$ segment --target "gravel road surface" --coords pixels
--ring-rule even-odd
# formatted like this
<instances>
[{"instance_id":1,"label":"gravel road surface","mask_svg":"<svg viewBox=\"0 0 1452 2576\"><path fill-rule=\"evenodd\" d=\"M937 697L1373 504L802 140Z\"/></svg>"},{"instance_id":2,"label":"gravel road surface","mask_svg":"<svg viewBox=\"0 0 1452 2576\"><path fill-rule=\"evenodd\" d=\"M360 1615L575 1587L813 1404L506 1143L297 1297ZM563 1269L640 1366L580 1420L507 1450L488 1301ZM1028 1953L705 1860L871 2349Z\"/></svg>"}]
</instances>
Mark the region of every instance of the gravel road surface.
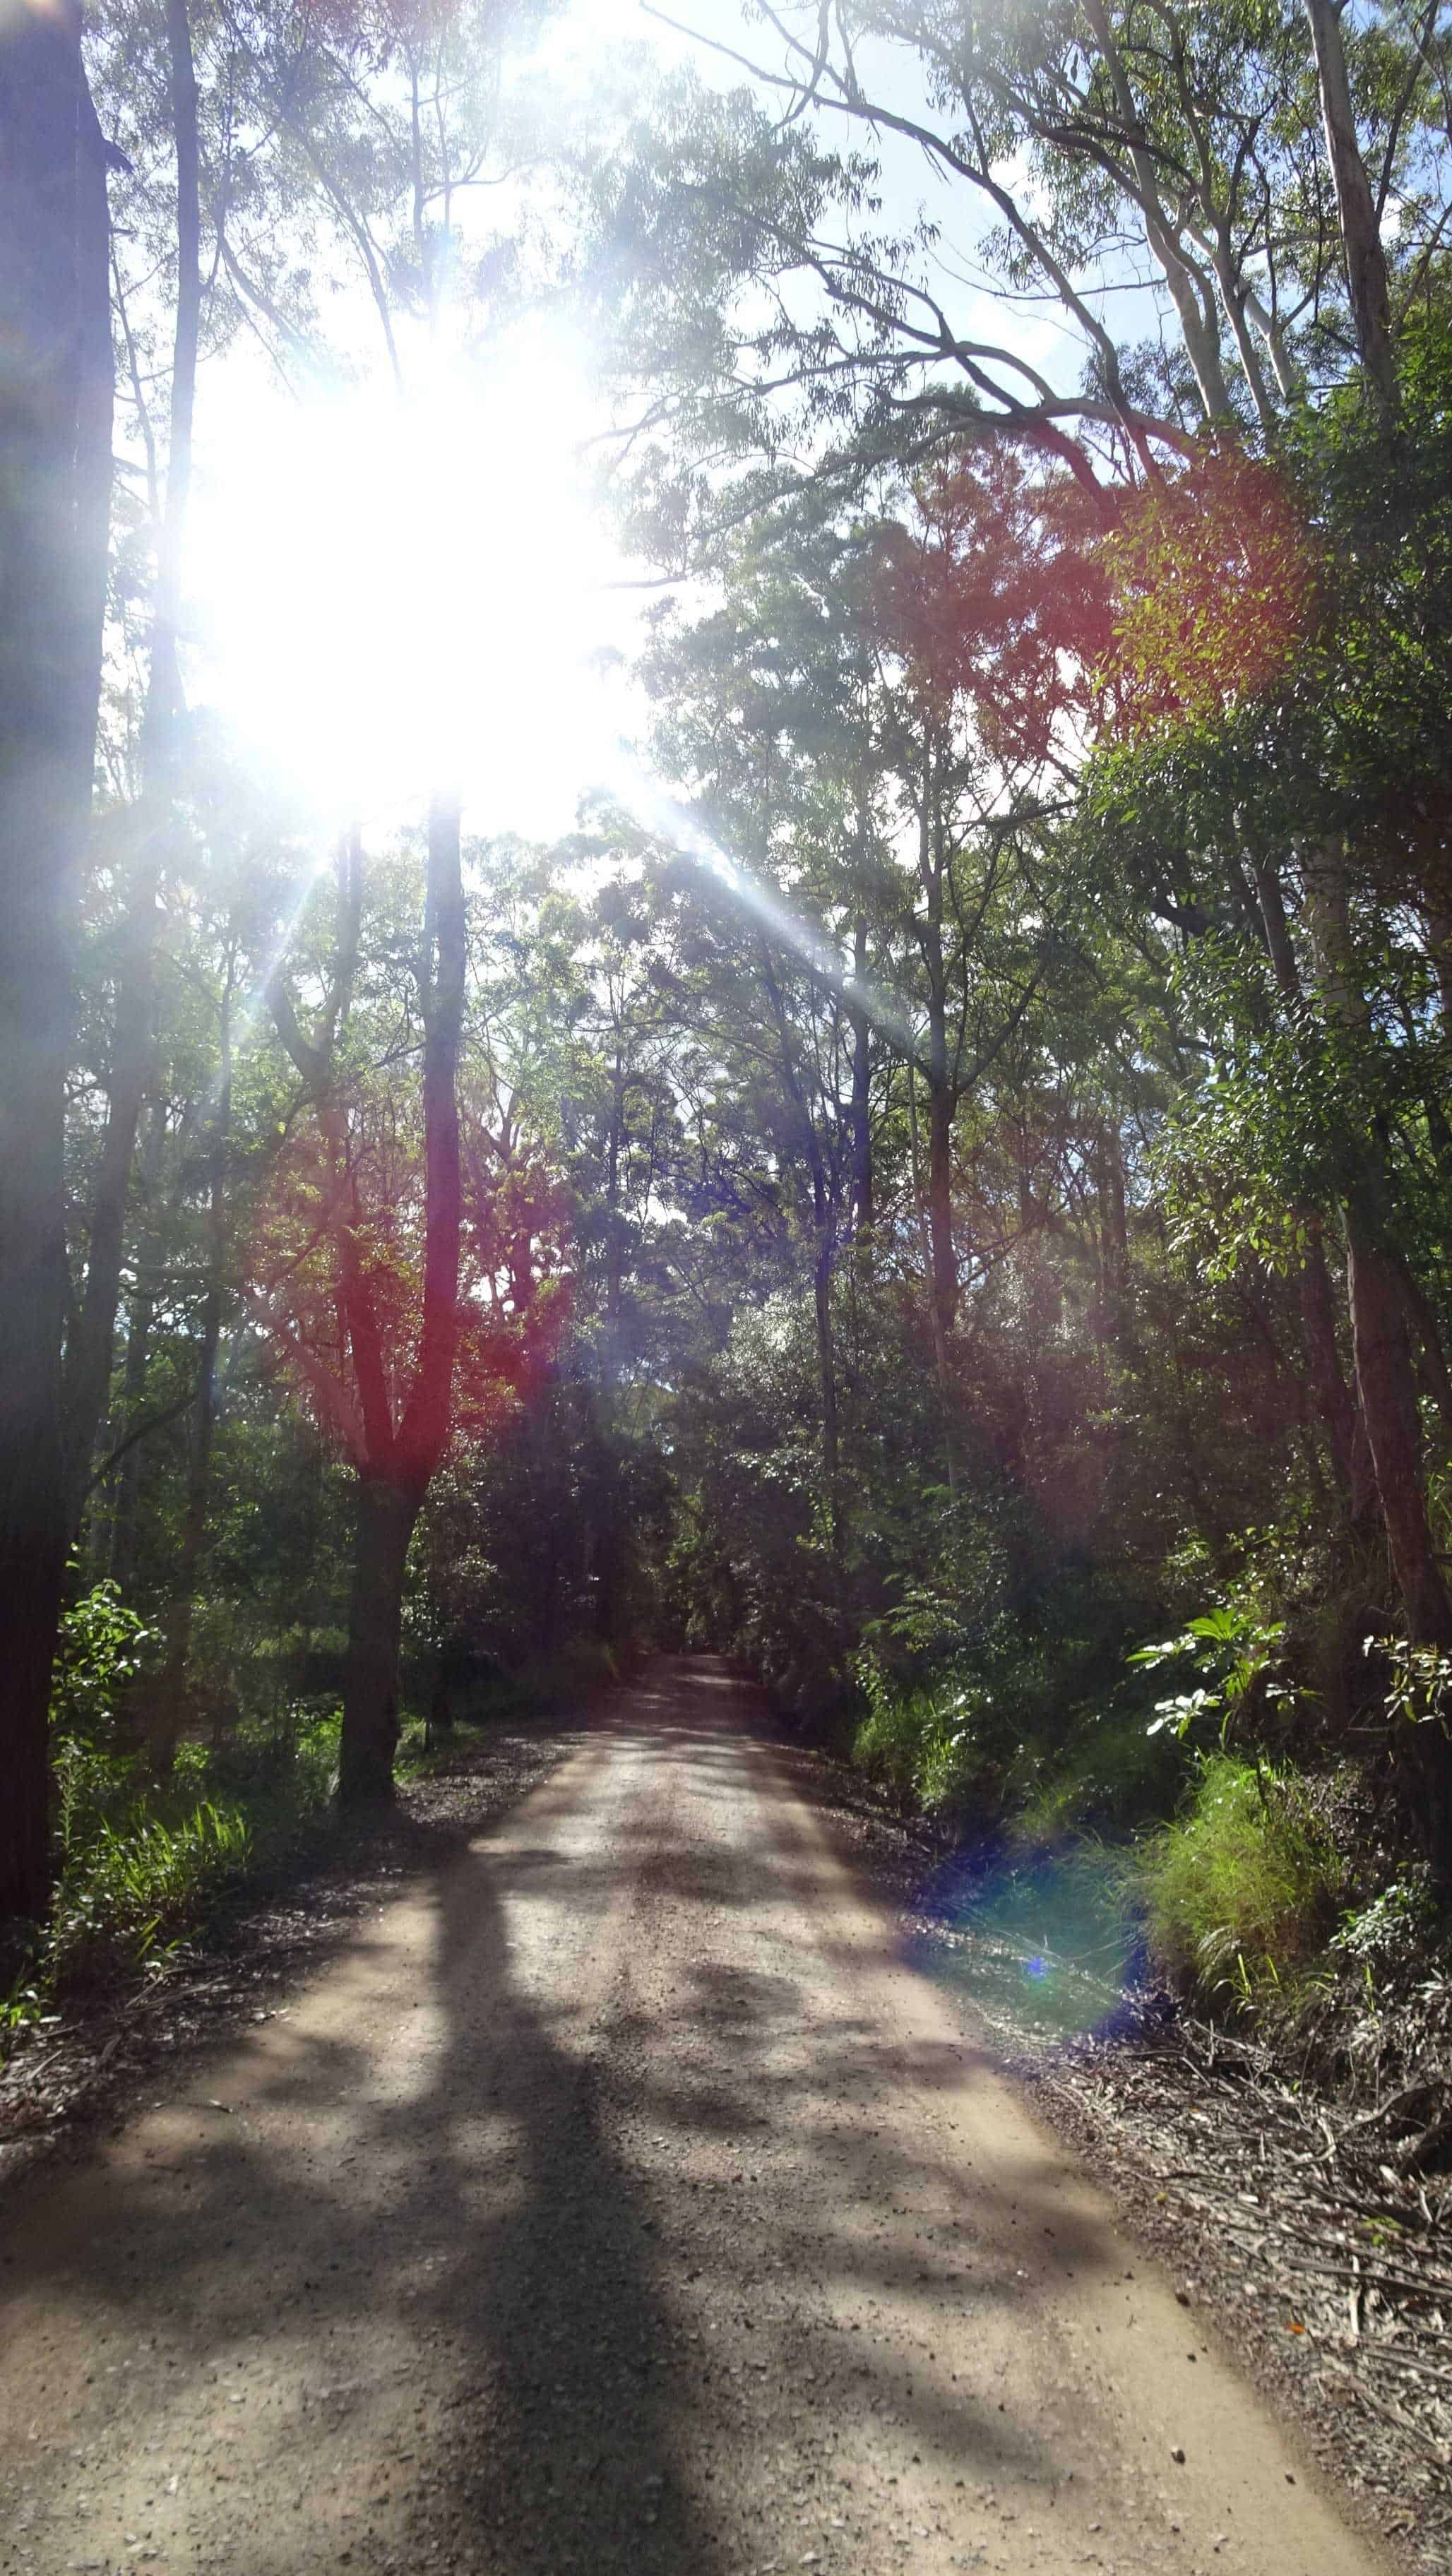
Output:
<instances>
[{"instance_id":1,"label":"gravel road surface","mask_svg":"<svg viewBox=\"0 0 1452 2576\"><path fill-rule=\"evenodd\" d=\"M275 2576L322 2570L667 2576L1101 2569L1263 2576L1369 2576L1381 2563L1167 2279L1117 2229L1106 2202L990 2068L942 1996L898 1955L892 1930L780 1755L752 1732L753 1695L699 1658L665 1666L611 1704L580 1750L425 1888L391 1900L285 2013L203 2067L82 2168L22 2193L0 2236L0 2570L161 2569Z\"/></svg>"}]
</instances>

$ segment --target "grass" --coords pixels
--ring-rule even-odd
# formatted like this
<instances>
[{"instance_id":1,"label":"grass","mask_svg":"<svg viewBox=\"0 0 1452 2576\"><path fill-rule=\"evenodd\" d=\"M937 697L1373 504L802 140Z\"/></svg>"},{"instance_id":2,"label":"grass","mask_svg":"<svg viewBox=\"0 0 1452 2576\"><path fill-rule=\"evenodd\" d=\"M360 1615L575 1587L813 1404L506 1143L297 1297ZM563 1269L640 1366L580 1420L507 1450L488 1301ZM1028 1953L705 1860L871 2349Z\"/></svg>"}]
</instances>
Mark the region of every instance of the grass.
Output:
<instances>
[{"instance_id":1,"label":"grass","mask_svg":"<svg viewBox=\"0 0 1452 2576\"><path fill-rule=\"evenodd\" d=\"M124 1972L155 1964L202 1915L208 1903L247 1872L253 1841L249 1820L242 1809L205 1800L173 1824L137 1811L117 1824L102 1823L93 1839L69 1858L58 1887L42 1953L41 1968L52 1993L111 1982Z\"/></svg>"},{"instance_id":2,"label":"grass","mask_svg":"<svg viewBox=\"0 0 1452 2576\"><path fill-rule=\"evenodd\" d=\"M1245 2006L1285 1989L1320 1953L1335 1921L1344 1886L1344 1865L1329 1834L1310 1810L1296 1773L1220 1752L1202 1760L1192 1796L1180 1815L1144 1840L1133 1863L1133 1879L1143 1908L1151 1954L1176 1982Z\"/></svg>"},{"instance_id":3,"label":"grass","mask_svg":"<svg viewBox=\"0 0 1452 2576\"><path fill-rule=\"evenodd\" d=\"M1221 2012L1291 2002L1326 1952L1348 1894L1349 1864L1301 1776L1291 1768L1219 1751L1193 1760L1170 1731L1148 1732L1144 1708L1095 1694L1052 1701L1033 1659L1024 1656L985 1679L947 1676L935 1685L896 1689L866 1657L858 1669L868 1703L852 1737L851 1760L904 1803L949 1822L995 1862L997 1902L1017 1888L1033 1914L1050 1886L1061 1910L1071 1886L1093 1895L1085 1917L1104 1911L1104 1957L1126 1961L1135 1947L1164 1978ZM1065 1947L1076 1955L1084 1946L1077 1934Z\"/></svg>"},{"instance_id":4,"label":"grass","mask_svg":"<svg viewBox=\"0 0 1452 2576\"><path fill-rule=\"evenodd\" d=\"M80 1732L58 1732L53 1753L58 1874L50 1916L9 1959L10 1983L0 1994L0 2058L16 2035L66 1999L123 1984L160 1965L188 1940L206 1932L242 1888L276 1883L294 1873L331 1829L340 1724L338 1712L294 1704L273 1719L244 1721L214 1748L183 1741L168 1781L156 1781L142 1752L117 1750ZM499 1679L462 1720L471 1730L569 1711L617 1675L610 1651L589 1641L571 1641L556 1656ZM447 1740L428 1752L421 1724L409 1729L400 1744L399 1777L445 1773L459 1762L460 1742Z\"/></svg>"},{"instance_id":5,"label":"grass","mask_svg":"<svg viewBox=\"0 0 1452 2576\"><path fill-rule=\"evenodd\" d=\"M140 1753L121 1753L66 1735L54 1747L58 1878L49 1918L31 1932L0 2006L0 2045L64 2000L123 1984L160 1964L210 1923L241 1887L286 1875L322 1829L336 1772L338 1720L294 1713L280 1726L245 1725L220 1749L184 1742L169 1781L157 1782Z\"/></svg>"}]
</instances>

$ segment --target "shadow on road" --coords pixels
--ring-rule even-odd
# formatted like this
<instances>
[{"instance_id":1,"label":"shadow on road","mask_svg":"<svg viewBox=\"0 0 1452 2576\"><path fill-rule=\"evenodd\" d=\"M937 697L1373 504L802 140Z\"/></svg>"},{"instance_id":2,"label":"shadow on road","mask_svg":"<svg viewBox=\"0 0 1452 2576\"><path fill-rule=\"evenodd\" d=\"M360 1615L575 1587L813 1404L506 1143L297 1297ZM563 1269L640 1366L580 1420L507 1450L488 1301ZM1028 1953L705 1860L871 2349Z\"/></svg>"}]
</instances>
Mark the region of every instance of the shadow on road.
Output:
<instances>
[{"instance_id":1,"label":"shadow on road","mask_svg":"<svg viewBox=\"0 0 1452 2576\"><path fill-rule=\"evenodd\" d=\"M432 1956L412 2010L387 1921L373 1926L343 1962L342 2007L260 2044L226 2109L199 2098L161 2127L159 2143L45 2192L6 2237L5 2292L60 2316L50 2363L64 2386L68 2343L92 2344L74 2440L101 2442L119 2401L167 2458L194 2443L186 2497L195 2539L167 2553L173 2566L202 2564L205 2522L247 2502L246 2576L288 2576L334 2559L402 2571L437 2562L531 2576L571 2569L711 2576L741 2562L710 2502L710 2480L738 2444L835 2445L844 2464L894 2430L975 2477L1055 2473L1055 2440L940 2364L933 2333L1025 2296L1023 2269L994 2248L1013 2234L1089 2271L1113 2257L1027 2170L1009 2193L923 2151L902 2101L962 2085L972 2055L889 2032L850 2009L858 1955L835 1959L822 1848L802 1829L796 1782L750 1734L751 1698L715 1671L672 1668L642 1691L526 1809L527 1835L504 1817L435 1880ZM598 1986L613 1938L626 1971L647 1933L669 1952L671 1979ZM590 1802L624 1766L633 1774L610 1840L592 1839ZM692 1802L719 1801L721 1840L676 1817L670 1782L688 1780ZM37 2460L36 2539L61 2503L59 2452ZM759 1913L806 1930L754 1944L738 1929ZM392 2058L375 2044L388 2011L406 2026Z\"/></svg>"}]
</instances>

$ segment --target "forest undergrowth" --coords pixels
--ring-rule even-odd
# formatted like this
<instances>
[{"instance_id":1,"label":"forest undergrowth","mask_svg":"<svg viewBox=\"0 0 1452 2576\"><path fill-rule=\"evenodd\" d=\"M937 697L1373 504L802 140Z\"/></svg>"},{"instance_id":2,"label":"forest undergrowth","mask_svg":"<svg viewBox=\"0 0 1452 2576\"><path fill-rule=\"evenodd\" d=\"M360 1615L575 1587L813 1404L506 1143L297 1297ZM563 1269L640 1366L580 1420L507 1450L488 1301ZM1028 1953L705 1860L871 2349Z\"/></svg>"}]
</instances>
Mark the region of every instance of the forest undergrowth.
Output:
<instances>
[{"instance_id":1,"label":"forest undergrowth","mask_svg":"<svg viewBox=\"0 0 1452 2576\"><path fill-rule=\"evenodd\" d=\"M1189 2010L1270 2049L1290 2070L1364 2108L1405 2088L1424 2162L1439 2167L1452 2143L1452 1918L1409 1823L1396 1760L1413 1725L1442 1730L1452 1665L1364 1635L1283 1543L1255 1533L1238 1552L1240 1579L1166 1638L1132 1646L1108 1632L996 1642L930 1680L897 1681L870 1647L856 1657L857 1707L839 1712L830 1729L856 1767L933 1825L952 1851L960 1900L999 1938L1018 1928L1018 1952L1099 1983L1104 1996L1126 1986L1178 1995Z\"/></svg>"},{"instance_id":2,"label":"forest undergrowth","mask_svg":"<svg viewBox=\"0 0 1452 2576\"><path fill-rule=\"evenodd\" d=\"M146 1692L155 1687L158 1640L105 1583L76 1603L63 1623L55 1699L56 1882L46 1922L10 1926L0 1998L0 2065L40 2033L113 2015L129 1997L189 1976L197 1959L213 1953L230 1924L271 1896L286 1899L318 1876L357 1858L386 1816L351 1822L337 1808L341 1712L324 1698L292 1703L177 1742L164 1776L157 1771L144 1718ZM402 1730L396 1769L399 1792L472 1774L499 1736L544 1726L619 1678L622 1658L579 1639L508 1674L494 1669L448 1703L434 1697Z\"/></svg>"},{"instance_id":3,"label":"forest undergrowth","mask_svg":"<svg viewBox=\"0 0 1452 2576\"><path fill-rule=\"evenodd\" d=\"M1069 2140L1169 2275L1190 2317L1207 2319L1301 2424L1326 2466L1368 2504L1377 2525L1415 2567L1440 2572L1452 2533L1452 2381L1445 2367L1445 2326L1452 2290L1444 2145L1447 1991L1426 1992L1427 1957L1410 1944L1400 1976L1333 2007L1338 2044L1357 2031L1355 2075L1304 2019L1228 2011L1166 1986L1142 1950L1124 1949L1120 1915L1108 1940L1102 1875L1085 1884L1062 1850L996 1868L984 1849L867 1778L846 1750L808 1750L789 1719L781 1737L900 1924L905 1956L964 2012L965 2029L1025 2086L1040 2116ZM1408 2059L1420 2054L1432 2076L1401 2081Z\"/></svg>"}]
</instances>

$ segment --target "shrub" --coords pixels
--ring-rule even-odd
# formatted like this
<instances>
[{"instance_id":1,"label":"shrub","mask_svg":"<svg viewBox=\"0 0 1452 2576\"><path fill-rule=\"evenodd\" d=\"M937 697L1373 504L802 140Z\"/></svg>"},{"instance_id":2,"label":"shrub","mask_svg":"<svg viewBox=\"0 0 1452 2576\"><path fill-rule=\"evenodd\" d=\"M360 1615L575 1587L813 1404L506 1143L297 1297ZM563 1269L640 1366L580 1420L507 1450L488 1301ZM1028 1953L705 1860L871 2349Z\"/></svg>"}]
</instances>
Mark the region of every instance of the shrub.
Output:
<instances>
[{"instance_id":1,"label":"shrub","mask_svg":"<svg viewBox=\"0 0 1452 2576\"><path fill-rule=\"evenodd\" d=\"M184 1740L166 1783L156 1781L143 1755L119 1753L73 1735L62 1736L53 1750L58 1878L49 1921L31 1940L9 1999L0 2000L0 2045L65 1991L111 1983L156 1962L203 1925L219 1900L245 1878L264 1879L294 1864L300 1846L316 1831L326 1812L335 1777L338 1721L290 1710L273 1726L244 1726L218 1751Z\"/></svg>"},{"instance_id":2,"label":"shrub","mask_svg":"<svg viewBox=\"0 0 1452 2576\"><path fill-rule=\"evenodd\" d=\"M1437 1913L1431 1876L1426 1864L1406 1864L1391 1881L1363 1906L1347 1912L1329 1947L1377 1976L1408 1970L1424 1959L1431 1949L1437 1925Z\"/></svg>"},{"instance_id":3,"label":"shrub","mask_svg":"<svg viewBox=\"0 0 1452 2576\"><path fill-rule=\"evenodd\" d=\"M1191 1800L1182 1814L1141 1845L1134 1874L1145 1909L1151 1953L1176 1981L1247 2003L1266 1988L1279 1986L1314 1954L1330 1926L1342 1885L1343 1867L1328 1833L1309 1810L1296 1774L1218 1752L1202 1760Z\"/></svg>"},{"instance_id":4,"label":"shrub","mask_svg":"<svg viewBox=\"0 0 1452 2576\"><path fill-rule=\"evenodd\" d=\"M856 1671L869 1705L852 1738L851 1758L856 1768L930 1814L963 1813L983 1778L987 1758L986 1735L992 1720L992 1698L984 1689L946 1677L936 1685L896 1690L870 1652L859 1656Z\"/></svg>"},{"instance_id":5,"label":"shrub","mask_svg":"<svg viewBox=\"0 0 1452 2576\"><path fill-rule=\"evenodd\" d=\"M43 1959L47 1978L56 1989L102 1982L161 1956L194 1921L206 1900L247 1867L250 1830L241 1811L202 1802L174 1825L135 1809L117 1825L104 1820L90 1839L69 1858L56 1893Z\"/></svg>"},{"instance_id":6,"label":"shrub","mask_svg":"<svg viewBox=\"0 0 1452 2576\"><path fill-rule=\"evenodd\" d=\"M161 1636L122 1602L118 1586L110 1580L100 1582L66 1609L60 1622L51 1693L51 1723L59 1734L92 1738L112 1733L121 1701L161 1646Z\"/></svg>"},{"instance_id":7,"label":"shrub","mask_svg":"<svg viewBox=\"0 0 1452 2576\"><path fill-rule=\"evenodd\" d=\"M1185 1757L1175 1738L1162 1732L1148 1736L1142 1717L1093 1703L1067 1713L1062 1741L1037 1750L1026 1746L1009 1785L1015 1803L1006 1828L1010 1847L1022 1854L1057 1850L1073 1838L1131 1832L1167 1813L1182 1782Z\"/></svg>"}]
</instances>

